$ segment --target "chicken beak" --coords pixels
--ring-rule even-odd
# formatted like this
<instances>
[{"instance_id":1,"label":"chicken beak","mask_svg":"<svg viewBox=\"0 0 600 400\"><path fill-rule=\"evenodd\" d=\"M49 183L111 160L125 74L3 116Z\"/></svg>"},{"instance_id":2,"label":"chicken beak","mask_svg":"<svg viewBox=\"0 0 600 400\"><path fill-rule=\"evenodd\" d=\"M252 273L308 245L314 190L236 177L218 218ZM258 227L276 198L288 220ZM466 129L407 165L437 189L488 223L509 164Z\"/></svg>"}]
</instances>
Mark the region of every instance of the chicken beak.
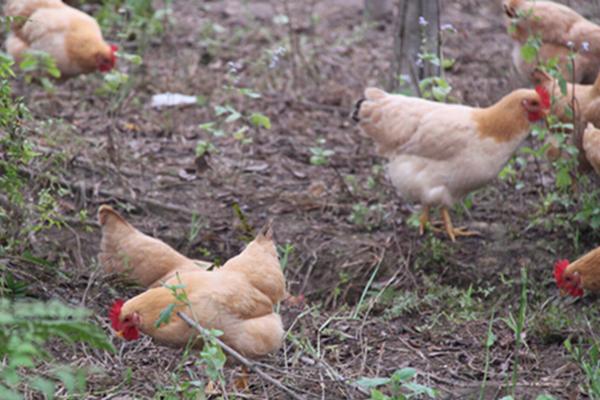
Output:
<instances>
[{"instance_id":1,"label":"chicken beak","mask_svg":"<svg viewBox=\"0 0 600 400\"><path fill-rule=\"evenodd\" d=\"M564 288L560 288L559 292L562 297L566 296L568 293Z\"/></svg>"},{"instance_id":2,"label":"chicken beak","mask_svg":"<svg viewBox=\"0 0 600 400\"><path fill-rule=\"evenodd\" d=\"M120 330L116 332L116 336L122 339L124 338L124 334L123 331Z\"/></svg>"}]
</instances>

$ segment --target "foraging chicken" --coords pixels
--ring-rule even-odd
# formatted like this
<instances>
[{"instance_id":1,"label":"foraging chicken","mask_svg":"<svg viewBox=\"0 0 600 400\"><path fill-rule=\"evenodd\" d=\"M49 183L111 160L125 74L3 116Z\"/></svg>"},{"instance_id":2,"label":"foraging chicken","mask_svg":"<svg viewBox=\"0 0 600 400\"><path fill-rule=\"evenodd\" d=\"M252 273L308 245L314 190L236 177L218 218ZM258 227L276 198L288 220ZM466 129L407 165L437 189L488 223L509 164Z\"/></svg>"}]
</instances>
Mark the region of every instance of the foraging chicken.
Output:
<instances>
[{"instance_id":1,"label":"foraging chicken","mask_svg":"<svg viewBox=\"0 0 600 400\"><path fill-rule=\"evenodd\" d=\"M380 154L388 158L387 173L399 194L407 199L420 202L424 207L420 220L420 235L424 232L431 206L440 205L445 230L453 242L457 236L469 236L477 233L453 227L448 208L468 193L487 184L494 179L528 133L533 122L543 119L550 106L550 95L541 85L534 90L520 89L509 94L488 108L478 108L440 103L401 95L392 95L374 87L366 89L363 99L358 102L353 117L358 122L364 133L375 141Z\"/></svg>"},{"instance_id":2,"label":"foraging chicken","mask_svg":"<svg viewBox=\"0 0 600 400\"><path fill-rule=\"evenodd\" d=\"M600 73L596 78L595 82L591 85L577 84L570 83L566 85L566 95L562 94L560 87L557 81L547 73L539 69L535 69L532 73L532 80L535 84L544 86L554 99L551 110L564 123L573 122L572 117L573 113L568 110L573 110L580 124L584 127L589 121L594 124L600 126Z\"/></svg>"},{"instance_id":3,"label":"foraging chicken","mask_svg":"<svg viewBox=\"0 0 600 400\"><path fill-rule=\"evenodd\" d=\"M584 294L584 290L591 291L600 291L600 248L593 250L577 260L571 263L567 260L561 260L557 262L554 267L554 275L556 283L563 295L568 294L574 297L579 297Z\"/></svg>"},{"instance_id":4,"label":"foraging chicken","mask_svg":"<svg viewBox=\"0 0 600 400\"><path fill-rule=\"evenodd\" d=\"M153 288L125 302L117 301L111 310L110 314L112 325L119 335L129 340L137 340L140 331L163 343L174 346L184 346L198 334L175 314L180 310L195 318L203 328L221 330L224 334L219 338L247 357L258 357L274 351L281 346L284 332L280 316L273 311L274 305L283 300L286 294L284 277L279 262L270 227L262 232L237 256L229 260L220 268L210 271L189 272L172 277L165 283L165 287ZM189 306L177 301L168 286L181 285L187 296ZM161 312L171 304L175 304L170 320L158 328L155 324Z\"/></svg>"},{"instance_id":5,"label":"foraging chicken","mask_svg":"<svg viewBox=\"0 0 600 400\"><path fill-rule=\"evenodd\" d=\"M120 273L125 275L134 282L145 287L152 287L159 286L162 281L166 281L177 273L193 272L202 269L206 269L212 264L202 261L189 259L176 251L165 243L142 233L130 224L108 205L102 205L98 212L98 219L102 229L101 250L99 254L99 260L107 273Z\"/></svg>"},{"instance_id":6,"label":"foraging chicken","mask_svg":"<svg viewBox=\"0 0 600 400\"><path fill-rule=\"evenodd\" d=\"M529 79L534 68L538 66L537 62L529 64L522 58L521 49L531 36L537 36L541 39L542 43L538 53L538 61L544 63L556 57L565 79L578 83L593 83L600 71L600 26L589 21L567 6L550 1L504 0L503 5L509 32L515 44L513 51L513 61L517 69L524 79ZM569 62L568 57L570 52L575 52L574 67L574 73L569 73L568 66Z\"/></svg>"},{"instance_id":7,"label":"foraging chicken","mask_svg":"<svg viewBox=\"0 0 600 400\"><path fill-rule=\"evenodd\" d=\"M592 123L588 123L587 127L584 132L582 140L584 153L587 160L591 165L597 174L600 175L600 129L596 128Z\"/></svg>"},{"instance_id":8,"label":"foraging chicken","mask_svg":"<svg viewBox=\"0 0 600 400\"><path fill-rule=\"evenodd\" d=\"M592 130L588 135L588 142L587 149L584 140L584 131L590 124L600 126L600 74L593 85L567 84L566 89L566 95L563 95L557 81L544 71L537 69L532 73L532 79L535 83L544 86L553 96L552 112L564 123L574 123L575 129L575 134L571 136L571 142L580 150L579 165L580 172L584 172L591 169L589 164L593 165L595 154L599 151L590 145L594 142ZM554 160L561 156L557 141L551 138L549 147L546 153L549 159ZM586 154L589 150L590 156ZM573 114L576 118L574 122Z\"/></svg>"},{"instance_id":9,"label":"foraging chicken","mask_svg":"<svg viewBox=\"0 0 600 400\"><path fill-rule=\"evenodd\" d=\"M54 59L62 77L66 78L96 71L107 72L115 67L117 46L108 44L104 40L99 26L94 18L80 11L65 4L60 0L7 0L4 6L4 16L17 17L13 22L10 33L5 43L7 51L18 63L28 51L41 51L47 53Z\"/></svg>"}]
</instances>

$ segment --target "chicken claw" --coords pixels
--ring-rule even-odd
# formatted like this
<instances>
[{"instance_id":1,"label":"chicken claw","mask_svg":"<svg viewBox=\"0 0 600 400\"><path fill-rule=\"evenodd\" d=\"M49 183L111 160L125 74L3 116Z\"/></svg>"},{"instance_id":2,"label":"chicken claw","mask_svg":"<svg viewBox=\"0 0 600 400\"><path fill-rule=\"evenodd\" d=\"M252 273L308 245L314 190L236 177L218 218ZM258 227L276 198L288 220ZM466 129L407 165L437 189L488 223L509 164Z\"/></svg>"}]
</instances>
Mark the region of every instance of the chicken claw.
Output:
<instances>
[{"instance_id":1,"label":"chicken claw","mask_svg":"<svg viewBox=\"0 0 600 400\"><path fill-rule=\"evenodd\" d=\"M452 241L455 242L457 237L464 236L466 237L471 236L480 236L481 234L476 231L470 231L463 227L455 228L453 226L450 215L446 207L442 207L441 212L444 225L446 232Z\"/></svg>"}]
</instances>

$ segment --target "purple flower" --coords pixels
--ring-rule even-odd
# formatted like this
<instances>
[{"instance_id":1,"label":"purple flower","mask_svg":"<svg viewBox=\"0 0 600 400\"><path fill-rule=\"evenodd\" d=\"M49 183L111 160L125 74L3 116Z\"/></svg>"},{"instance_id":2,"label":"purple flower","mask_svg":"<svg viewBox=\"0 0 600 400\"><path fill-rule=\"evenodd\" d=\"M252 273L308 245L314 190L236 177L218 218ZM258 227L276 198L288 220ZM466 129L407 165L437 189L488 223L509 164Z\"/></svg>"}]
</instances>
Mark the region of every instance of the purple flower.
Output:
<instances>
[{"instance_id":1,"label":"purple flower","mask_svg":"<svg viewBox=\"0 0 600 400\"><path fill-rule=\"evenodd\" d=\"M424 26L423 27L428 25L428 21L422 16L420 16L418 22L420 26Z\"/></svg>"},{"instance_id":2,"label":"purple flower","mask_svg":"<svg viewBox=\"0 0 600 400\"><path fill-rule=\"evenodd\" d=\"M581 43L581 50L585 52L589 52L590 51L590 47L589 42L585 41Z\"/></svg>"}]
</instances>

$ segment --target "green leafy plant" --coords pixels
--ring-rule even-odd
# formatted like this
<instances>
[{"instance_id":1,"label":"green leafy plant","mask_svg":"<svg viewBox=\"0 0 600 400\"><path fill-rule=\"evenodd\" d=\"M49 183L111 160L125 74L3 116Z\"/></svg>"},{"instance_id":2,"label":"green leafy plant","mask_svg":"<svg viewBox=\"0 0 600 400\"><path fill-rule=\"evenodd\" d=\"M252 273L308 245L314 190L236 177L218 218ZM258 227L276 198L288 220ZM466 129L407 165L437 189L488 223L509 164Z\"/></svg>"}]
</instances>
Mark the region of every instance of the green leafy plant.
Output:
<instances>
[{"instance_id":1,"label":"green leafy plant","mask_svg":"<svg viewBox=\"0 0 600 400\"><path fill-rule=\"evenodd\" d=\"M527 281L527 270L524 268L521 269L521 288L518 313L516 317L511 313L510 313L508 318L502 319L514 333L515 343L514 359L512 377L512 395L514 398L518 378L520 363L520 352L523 345L523 338L522 334L524 330L527 310L527 294L528 290Z\"/></svg>"},{"instance_id":2,"label":"green leafy plant","mask_svg":"<svg viewBox=\"0 0 600 400\"><path fill-rule=\"evenodd\" d=\"M167 25L170 21L170 17L172 13L172 0L165 0L163 8L156 9L153 4L152 0L108 0L103 2L101 9L95 15L101 26L107 31L116 31L122 39L136 42L142 53L147 48L151 38L156 37L160 37L165 31Z\"/></svg>"},{"instance_id":3,"label":"green leafy plant","mask_svg":"<svg viewBox=\"0 0 600 400\"><path fill-rule=\"evenodd\" d=\"M316 166L320 166L328 164L329 158L335 154L334 150L324 148L326 141L324 138L318 138L317 141L317 146L311 147L309 149L311 154L310 159L310 163Z\"/></svg>"},{"instance_id":4,"label":"green leafy plant","mask_svg":"<svg viewBox=\"0 0 600 400\"><path fill-rule=\"evenodd\" d=\"M383 221L384 215L384 211L381 204L376 204L368 205L362 202L352 205L352 211L348 218L351 223L355 225L366 229L370 231L380 226Z\"/></svg>"},{"instance_id":5,"label":"green leafy plant","mask_svg":"<svg viewBox=\"0 0 600 400\"><path fill-rule=\"evenodd\" d=\"M55 60L46 52L34 50L30 50L25 53L19 65L19 67L24 74L25 82L30 83L35 80L39 80L45 90L52 93L54 90L54 86L52 82L49 78L53 78L57 79L61 77L61 73L56 64Z\"/></svg>"},{"instance_id":6,"label":"green leafy plant","mask_svg":"<svg viewBox=\"0 0 600 400\"><path fill-rule=\"evenodd\" d=\"M0 357L6 361L0 366L0 398L9 400L25 398L20 392L26 387L49 398L53 398L58 384L62 385L70 395L82 392L85 387L85 371L61 365L54 366L49 373L39 374L34 368L44 360L50 360L51 356L46 349L48 342L56 339L72 343L85 343L96 348L109 351L115 350L102 330L87 321L90 313L84 309L67 307L56 301L46 303L25 301L11 302L6 299L0 299Z\"/></svg>"},{"instance_id":7,"label":"green leafy plant","mask_svg":"<svg viewBox=\"0 0 600 400\"><path fill-rule=\"evenodd\" d=\"M431 387L417 383L415 380L417 372L414 368L403 368L394 372L391 377L375 378L360 378L356 383L364 388L372 390L370 400L406 400L416 398L436 398L437 391ZM392 395L386 395L379 388L383 386L387 387Z\"/></svg>"},{"instance_id":8,"label":"green leafy plant","mask_svg":"<svg viewBox=\"0 0 600 400\"><path fill-rule=\"evenodd\" d=\"M574 98L569 98L569 104L562 111L565 117L562 122L556 115L548 115L545 126L536 126L533 130L533 137L539 140L536 148L526 147L521 149L522 154L533 156L537 160L546 158L546 154L551 145L548 139L552 138L556 147L554 151L559 155L551 162L554 174L554 186L548 192L545 187L541 192L540 211L534 216L536 223L544 223L547 228L558 228L566 232L567 236L573 239L576 247L582 230L589 229L593 230L600 226L600 193L595 185L585 176L581 176L578 167L579 151L572 139L582 127L583 120L574 110L573 104ZM521 55L525 62L536 65L554 78L563 97L568 96L568 77L573 81L578 51L587 51L582 43L582 49L576 49L573 43L568 44L570 48L567 58L566 68L561 66L557 57L542 62L540 55L541 41L538 36L531 34L521 49ZM520 171L524 170L527 162L524 157L518 156L501 172L501 177L515 183L518 188L524 186ZM516 20L523 18L533 18L532 11L520 12ZM516 30L516 25L509 26L509 32ZM538 166L538 174L543 174ZM514 168L518 164L518 169Z\"/></svg>"},{"instance_id":9,"label":"green leafy plant","mask_svg":"<svg viewBox=\"0 0 600 400\"><path fill-rule=\"evenodd\" d=\"M567 339L564 343L565 348L579 365L586 378L585 389L589 398L595 400L600 399L600 353L598 343L594 342L585 350L582 345L574 346L570 339Z\"/></svg>"}]
</instances>

